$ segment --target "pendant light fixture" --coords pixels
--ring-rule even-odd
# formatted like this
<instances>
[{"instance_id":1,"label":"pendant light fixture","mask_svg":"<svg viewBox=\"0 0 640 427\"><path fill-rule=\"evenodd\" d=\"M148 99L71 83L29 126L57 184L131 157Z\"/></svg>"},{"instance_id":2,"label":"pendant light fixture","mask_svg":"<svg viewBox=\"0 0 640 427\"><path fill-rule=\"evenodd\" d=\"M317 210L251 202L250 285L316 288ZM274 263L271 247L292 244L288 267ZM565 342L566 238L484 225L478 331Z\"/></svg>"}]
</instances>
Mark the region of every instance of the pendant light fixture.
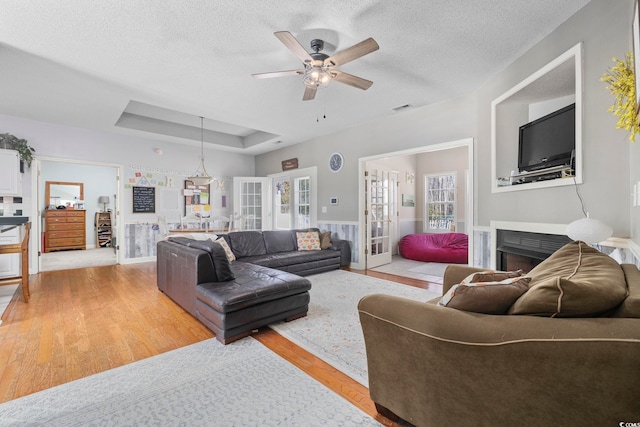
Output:
<instances>
[{"instance_id":1,"label":"pendant light fixture","mask_svg":"<svg viewBox=\"0 0 640 427\"><path fill-rule=\"evenodd\" d=\"M204 135L203 120L203 116L200 116L201 122L201 147L200 164L197 169L194 175L187 178L188 180L192 181L194 185L205 185L210 184L213 180L213 178L209 176L206 170L204 160L205 162L204 151Z\"/></svg>"}]
</instances>

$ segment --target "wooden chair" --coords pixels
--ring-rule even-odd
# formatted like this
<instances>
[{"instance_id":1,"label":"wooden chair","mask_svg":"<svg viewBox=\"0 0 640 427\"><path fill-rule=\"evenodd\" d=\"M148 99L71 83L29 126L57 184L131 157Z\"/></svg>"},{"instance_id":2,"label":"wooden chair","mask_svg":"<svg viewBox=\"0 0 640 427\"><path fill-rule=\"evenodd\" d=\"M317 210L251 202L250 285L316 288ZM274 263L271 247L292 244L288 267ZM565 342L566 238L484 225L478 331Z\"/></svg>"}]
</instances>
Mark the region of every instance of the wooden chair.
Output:
<instances>
[{"instance_id":1,"label":"wooden chair","mask_svg":"<svg viewBox=\"0 0 640 427\"><path fill-rule=\"evenodd\" d=\"M22 284L22 291L24 302L28 304L30 295L29 286L29 248L28 250L31 223L27 222L22 226L24 229L24 234L21 243L7 244L0 244L0 255L7 254L12 254L21 253L21 275L17 276L0 279L0 286L16 284Z\"/></svg>"}]
</instances>

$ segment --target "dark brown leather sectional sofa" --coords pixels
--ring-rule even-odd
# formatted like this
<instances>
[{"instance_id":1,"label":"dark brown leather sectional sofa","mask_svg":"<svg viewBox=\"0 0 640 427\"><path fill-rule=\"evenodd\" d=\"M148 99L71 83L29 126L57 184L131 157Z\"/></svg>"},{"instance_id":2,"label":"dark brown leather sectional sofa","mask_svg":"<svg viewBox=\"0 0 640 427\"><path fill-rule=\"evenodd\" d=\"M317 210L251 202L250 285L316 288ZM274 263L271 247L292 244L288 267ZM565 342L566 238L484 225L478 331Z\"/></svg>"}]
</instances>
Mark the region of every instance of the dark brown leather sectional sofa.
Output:
<instances>
[{"instance_id":1,"label":"dark brown leather sectional sofa","mask_svg":"<svg viewBox=\"0 0 640 427\"><path fill-rule=\"evenodd\" d=\"M305 316L308 310L310 282L302 276L336 269L350 264L350 245L347 241L332 239L332 247L324 250L310 251L298 251L295 230L279 231L249 231L233 232L223 236L238 259L230 263L221 245L212 241L201 241L178 236L157 243L157 278L158 288L215 333L218 340L226 344L246 336L257 328L282 320L288 321Z\"/></svg>"}]
</instances>

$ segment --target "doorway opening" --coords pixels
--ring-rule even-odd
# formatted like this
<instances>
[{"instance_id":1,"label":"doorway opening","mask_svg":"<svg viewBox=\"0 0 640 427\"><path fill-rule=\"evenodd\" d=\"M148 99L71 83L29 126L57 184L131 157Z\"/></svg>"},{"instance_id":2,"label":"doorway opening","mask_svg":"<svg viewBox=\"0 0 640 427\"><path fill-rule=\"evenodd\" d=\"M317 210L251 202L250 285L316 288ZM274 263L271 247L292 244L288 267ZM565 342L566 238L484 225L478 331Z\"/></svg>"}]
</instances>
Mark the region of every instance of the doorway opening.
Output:
<instances>
[{"instance_id":1,"label":"doorway opening","mask_svg":"<svg viewBox=\"0 0 640 427\"><path fill-rule=\"evenodd\" d=\"M356 268L365 270L393 264L394 261L405 260L398 255L398 241L406 234L457 231L468 235L469 260L473 260L473 231L474 217L473 190L474 186L473 160L474 142L473 137L461 140L453 141L419 148L383 154L360 159L360 190L359 201L360 205L359 238L363 245ZM456 182L458 186L454 210L447 213L448 230L431 229L434 215L429 213L429 193L425 186L426 176L438 173L453 173L457 175ZM384 183L386 175L392 188Z\"/></svg>"},{"instance_id":2,"label":"doorway opening","mask_svg":"<svg viewBox=\"0 0 640 427\"><path fill-rule=\"evenodd\" d=\"M50 158L38 158L32 174L34 193L36 195L34 228L37 236L38 271L47 271L90 267L116 264L120 263L118 247L120 232L119 199L119 177L121 173L121 165ZM46 189L51 187L52 183L71 183L80 184L83 189L83 197L76 196L62 204L57 194L49 194ZM45 200L47 193L51 200ZM64 185L54 187L64 189ZM62 221L58 225L55 221Z\"/></svg>"}]
</instances>

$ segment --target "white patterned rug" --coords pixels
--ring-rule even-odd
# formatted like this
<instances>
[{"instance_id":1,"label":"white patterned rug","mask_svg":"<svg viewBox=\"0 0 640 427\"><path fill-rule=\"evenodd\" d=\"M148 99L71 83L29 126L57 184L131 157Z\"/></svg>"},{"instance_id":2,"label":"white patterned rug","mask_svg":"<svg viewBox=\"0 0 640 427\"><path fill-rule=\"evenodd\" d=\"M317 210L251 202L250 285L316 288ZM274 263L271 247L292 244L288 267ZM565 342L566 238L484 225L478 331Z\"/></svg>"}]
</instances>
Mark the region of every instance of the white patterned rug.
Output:
<instances>
[{"instance_id":1,"label":"white patterned rug","mask_svg":"<svg viewBox=\"0 0 640 427\"><path fill-rule=\"evenodd\" d=\"M446 269L449 264L444 263L424 262L406 259L398 255L394 255L392 258L392 262L384 265L372 268L373 271L413 278L420 280L428 281L433 283L442 284L445 269Z\"/></svg>"},{"instance_id":2,"label":"white patterned rug","mask_svg":"<svg viewBox=\"0 0 640 427\"><path fill-rule=\"evenodd\" d=\"M380 426L375 420L274 353L252 338L247 338L225 346L212 339L71 382L0 405L0 425L95 426L315 426Z\"/></svg>"},{"instance_id":3,"label":"white patterned rug","mask_svg":"<svg viewBox=\"0 0 640 427\"><path fill-rule=\"evenodd\" d=\"M358 301L366 295L377 293L390 294L425 301L438 297L440 295L430 291L341 270L336 270L307 277L312 282L311 299L307 316L291 322L280 322L269 326L280 334L364 385L368 387L366 352L357 310Z\"/></svg>"},{"instance_id":4,"label":"white patterned rug","mask_svg":"<svg viewBox=\"0 0 640 427\"><path fill-rule=\"evenodd\" d=\"M41 254L41 271L65 270L70 269L92 267L109 265L113 265L117 263L115 252L113 248L92 248L94 249L49 252Z\"/></svg>"}]
</instances>

